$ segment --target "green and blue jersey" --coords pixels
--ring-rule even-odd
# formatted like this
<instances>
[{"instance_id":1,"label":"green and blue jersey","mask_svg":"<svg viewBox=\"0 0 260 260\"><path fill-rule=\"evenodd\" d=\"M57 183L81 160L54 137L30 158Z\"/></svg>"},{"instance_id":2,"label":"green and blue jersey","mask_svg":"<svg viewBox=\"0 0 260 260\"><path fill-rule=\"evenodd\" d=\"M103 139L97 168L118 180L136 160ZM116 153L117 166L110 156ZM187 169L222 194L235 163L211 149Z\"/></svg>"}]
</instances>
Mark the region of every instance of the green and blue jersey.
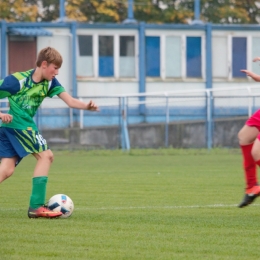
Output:
<instances>
[{"instance_id":1,"label":"green and blue jersey","mask_svg":"<svg viewBox=\"0 0 260 260\"><path fill-rule=\"evenodd\" d=\"M13 119L11 123L6 124L2 122L2 126L16 129L27 130L31 130L38 131L37 126L34 121L33 118L42 102L46 97L52 97L66 91L55 77L52 81L44 80L37 83L32 80L32 75L34 72L34 70L29 70L25 72L18 72L8 76L2 80L0 80L0 99L8 97L10 108L8 113L12 115Z\"/></svg>"}]
</instances>

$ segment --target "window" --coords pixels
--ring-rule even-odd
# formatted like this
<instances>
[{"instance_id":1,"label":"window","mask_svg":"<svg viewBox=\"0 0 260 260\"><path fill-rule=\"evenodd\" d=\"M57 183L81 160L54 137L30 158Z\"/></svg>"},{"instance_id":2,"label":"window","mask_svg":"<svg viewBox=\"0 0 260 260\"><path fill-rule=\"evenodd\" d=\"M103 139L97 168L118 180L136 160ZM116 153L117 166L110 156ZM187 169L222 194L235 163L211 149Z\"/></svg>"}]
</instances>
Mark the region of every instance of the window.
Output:
<instances>
[{"instance_id":1,"label":"window","mask_svg":"<svg viewBox=\"0 0 260 260\"><path fill-rule=\"evenodd\" d=\"M114 75L114 37L112 36L99 36L99 76L102 77L113 77Z\"/></svg>"},{"instance_id":2,"label":"window","mask_svg":"<svg viewBox=\"0 0 260 260\"><path fill-rule=\"evenodd\" d=\"M245 73L240 72L241 69L246 68L247 68L247 62L246 64L247 58L247 39L244 37L233 37L232 40L232 76L235 78L245 78L247 77Z\"/></svg>"},{"instance_id":3,"label":"window","mask_svg":"<svg viewBox=\"0 0 260 260\"><path fill-rule=\"evenodd\" d=\"M228 61L228 50L227 45L228 47L228 41L227 37L223 36L225 37L213 37L212 42L212 76L216 78L227 78L228 76L229 71L228 66L229 62Z\"/></svg>"},{"instance_id":4,"label":"window","mask_svg":"<svg viewBox=\"0 0 260 260\"><path fill-rule=\"evenodd\" d=\"M166 73L165 71L166 78L177 78L181 77L182 60L181 43L181 37L169 36L167 38L166 36L166 41L165 46L166 44L164 56L165 54L165 63Z\"/></svg>"},{"instance_id":5,"label":"window","mask_svg":"<svg viewBox=\"0 0 260 260\"><path fill-rule=\"evenodd\" d=\"M162 40L163 47L161 44L161 36L146 36L146 76L151 77L155 77L176 78L202 78L202 36L189 36L185 37L176 35L175 36L167 35ZM187 49L183 50L184 41L186 41L186 48ZM163 77L161 74L161 67L163 71ZM163 53L163 59L161 59L161 53ZM184 67L186 63L186 68Z\"/></svg>"},{"instance_id":6,"label":"window","mask_svg":"<svg viewBox=\"0 0 260 260\"><path fill-rule=\"evenodd\" d=\"M253 37L252 40L252 59L256 57L259 57L260 53L260 37ZM258 75L259 73L259 68L260 70L259 63L257 62L252 62L252 68L253 72L257 73Z\"/></svg>"},{"instance_id":7,"label":"window","mask_svg":"<svg viewBox=\"0 0 260 260\"><path fill-rule=\"evenodd\" d=\"M137 69L136 68L137 61L136 60L136 37L138 37L134 33L129 35L124 32L119 36L117 31L108 35L106 35L107 32L102 33L102 29L98 34L98 30L91 35L82 35L83 31L82 29L79 36L78 34L77 41L78 39L77 58L77 77L82 78L86 77L99 78L135 78Z\"/></svg>"},{"instance_id":8,"label":"window","mask_svg":"<svg viewBox=\"0 0 260 260\"><path fill-rule=\"evenodd\" d=\"M153 77L160 77L160 37L156 36L157 37L151 36L146 36L146 76Z\"/></svg>"},{"instance_id":9,"label":"window","mask_svg":"<svg viewBox=\"0 0 260 260\"><path fill-rule=\"evenodd\" d=\"M93 40L92 36L88 35L79 35L78 38L78 43L79 55L77 59L77 75L80 76L84 77L93 76L94 72L93 71Z\"/></svg>"},{"instance_id":10,"label":"window","mask_svg":"<svg viewBox=\"0 0 260 260\"><path fill-rule=\"evenodd\" d=\"M186 40L186 71L187 77L192 77L197 78L202 77L202 72L201 68L202 64L201 53L201 37L187 37Z\"/></svg>"},{"instance_id":11,"label":"window","mask_svg":"<svg viewBox=\"0 0 260 260\"><path fill-rule=\"evenodd\" d=\"M120 36L120 49L119 68L119 73L120 77L135 77L135 40L134 36Z\"/></svg>"}]
</instances>

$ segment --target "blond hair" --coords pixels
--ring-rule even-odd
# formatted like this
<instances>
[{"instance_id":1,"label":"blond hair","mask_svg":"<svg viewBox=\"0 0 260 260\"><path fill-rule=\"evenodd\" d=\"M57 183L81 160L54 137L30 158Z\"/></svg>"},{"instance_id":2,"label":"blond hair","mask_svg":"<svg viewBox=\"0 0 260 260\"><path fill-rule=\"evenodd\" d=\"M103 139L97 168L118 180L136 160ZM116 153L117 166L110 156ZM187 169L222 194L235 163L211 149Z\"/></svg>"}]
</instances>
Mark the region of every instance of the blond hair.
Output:
<instances>
[{"instance_id":1,"label":"blond hair","mask_svg":"<svg viewBox=\"0 0 260 260\"><path fill-rule=\"evenodd\" d=\"M45 61L49 64L53 63L54 64L60 68L62 64L63 60L61 54L55 49L51 47L47 47L43 49L39 52L39 53L37 57L36 64L37 67L40 67L43 61Z\"/></svg>"}]
</instances>

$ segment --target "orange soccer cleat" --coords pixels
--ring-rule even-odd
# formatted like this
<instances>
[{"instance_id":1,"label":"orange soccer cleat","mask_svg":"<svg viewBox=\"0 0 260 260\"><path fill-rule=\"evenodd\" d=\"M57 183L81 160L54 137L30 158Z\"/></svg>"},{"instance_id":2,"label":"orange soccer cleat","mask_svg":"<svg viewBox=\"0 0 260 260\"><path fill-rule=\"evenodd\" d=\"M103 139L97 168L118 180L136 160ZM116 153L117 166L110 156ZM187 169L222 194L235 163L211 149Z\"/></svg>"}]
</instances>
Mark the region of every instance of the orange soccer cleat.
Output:
<instances>
[{"instance_id":1,"label":"orange soccer cleat","mask_svg":"<svg viewBox=\"0 0 260 260\"><path fill-rule=\"evenodd\" d=\"M36 209L29 208L28 211L28 217L31 218L41 218L39 217L46 218L56 218L61 216L62 214L62 212L55 212L51 210L47 207L46 206L42 206Z\"/></svg>"}]
</instances>

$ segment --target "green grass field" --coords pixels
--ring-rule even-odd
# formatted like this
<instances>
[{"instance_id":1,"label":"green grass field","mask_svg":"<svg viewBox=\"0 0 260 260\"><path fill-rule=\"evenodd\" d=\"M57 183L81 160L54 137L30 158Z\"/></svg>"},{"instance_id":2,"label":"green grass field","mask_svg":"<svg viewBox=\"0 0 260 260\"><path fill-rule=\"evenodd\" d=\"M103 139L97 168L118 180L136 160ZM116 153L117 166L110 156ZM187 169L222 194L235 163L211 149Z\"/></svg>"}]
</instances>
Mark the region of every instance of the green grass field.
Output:
<instances>
[{"instance_id":1,"label":"green grass field","mask_svg":"<svg viewBox=\"0 0 260 260\"><path fill-rule=\"evenodd\" d=\"M31 155L23 160L12 177L0 185L0 260L81 259L100 259L104 260L131 259L234 259L260 259L259 243L260 237L260 200L247 208L239 209L237 205L243 197L244 181L240 151L236 150L170 150L136 150L126 153L119 151L96 151L54 152L55 160L50 172L47 193L47 198L58 193L65 193L73 199L76 208L69 219L30 219L26 216L31 188L31 179L35 160Z\"/></svg>"}]
</instances>

